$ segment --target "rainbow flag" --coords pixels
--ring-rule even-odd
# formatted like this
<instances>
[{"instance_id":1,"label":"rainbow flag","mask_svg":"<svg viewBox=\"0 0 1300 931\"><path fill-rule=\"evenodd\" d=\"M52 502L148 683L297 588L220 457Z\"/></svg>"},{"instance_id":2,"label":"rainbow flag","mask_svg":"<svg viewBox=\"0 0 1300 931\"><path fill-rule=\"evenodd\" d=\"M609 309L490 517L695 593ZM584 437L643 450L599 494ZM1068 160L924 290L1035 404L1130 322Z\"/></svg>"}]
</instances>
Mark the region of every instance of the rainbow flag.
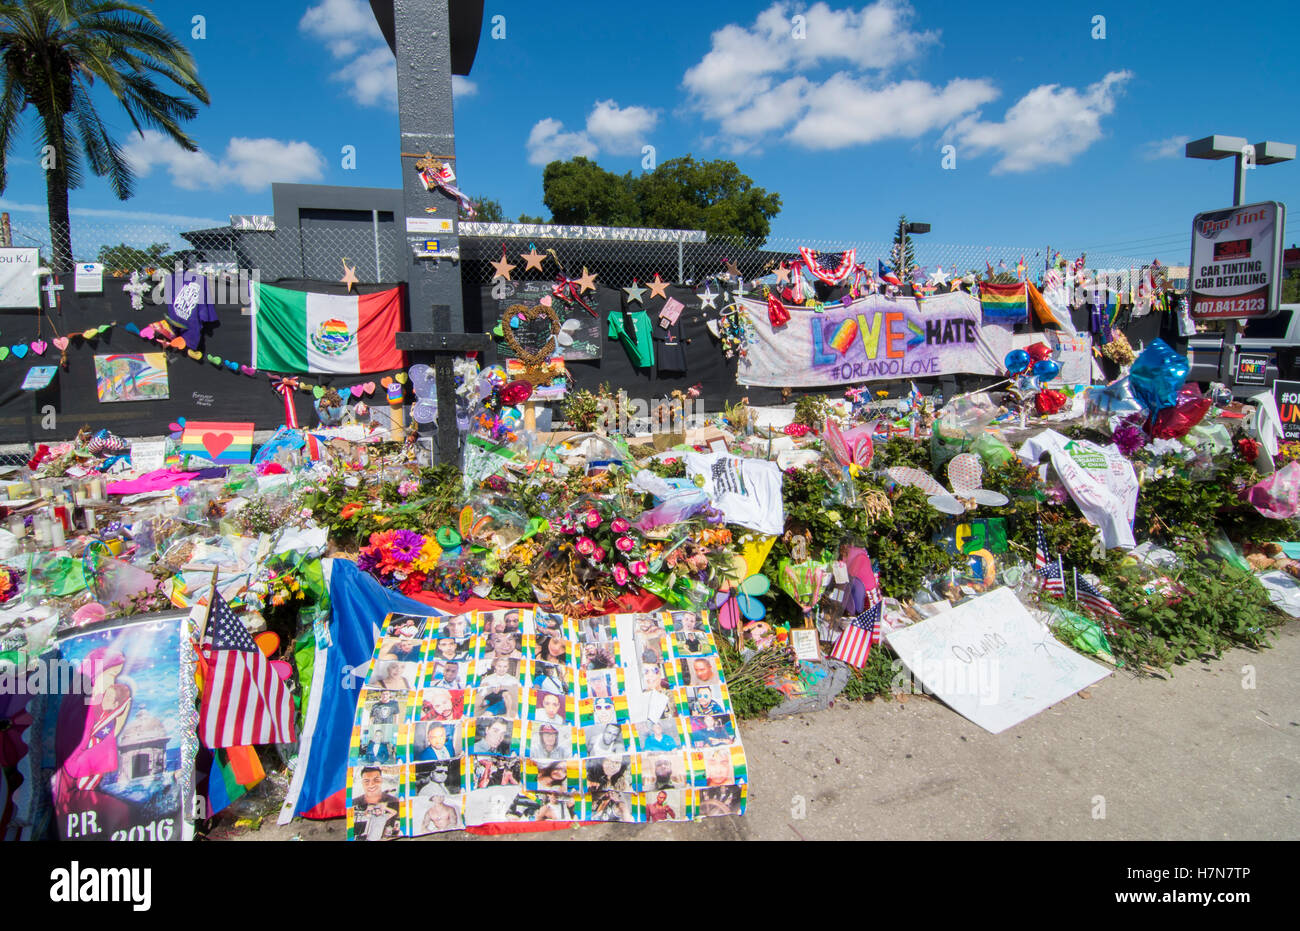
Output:
<instances>
[{"instance_id":1,"label":"rainbow flag","mask_svg":"<svg viewBox=\"0 0 1300 931\"><path fill-rule=\"evenodd\" d=\"M1021 323L1027 321L1028 307L1025 283L999 284L985 282L980 284L980 299L982 306L984 323Z\"/></svg>"},{"instance_id":2,"label":"rainbow flag","mask_svg":"<svg viewBox=\"0 0 1300 931\"><path fill-rule=\"evenodd\" d=\"M180 449L181 456L197 456L211 461L217 465L247 465L251 461L254 423L186 421Z\"/></svg>"}]
</instances>

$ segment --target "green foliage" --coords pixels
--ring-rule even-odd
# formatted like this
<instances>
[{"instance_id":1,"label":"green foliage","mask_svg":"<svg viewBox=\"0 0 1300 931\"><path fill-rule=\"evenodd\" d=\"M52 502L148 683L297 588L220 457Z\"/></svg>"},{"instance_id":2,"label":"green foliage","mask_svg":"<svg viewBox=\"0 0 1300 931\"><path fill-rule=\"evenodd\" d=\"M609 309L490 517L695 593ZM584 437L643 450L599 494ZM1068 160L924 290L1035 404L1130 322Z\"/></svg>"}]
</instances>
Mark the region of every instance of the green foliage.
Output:
<instances>
[{"instance_id":1,"label":"green foliage","mask_svg":"<svg viewBox=\"0 0 1300 931\"><path fill-rule=\"evenodd\" d=\"M342 469L334 470L319 486L303 494L302 505L310 510L315 523L329 528L331 538L341 544L366 545L371 534L378 531L403 529L426 533L434 532L441 527L454 524L463 502L461 472L453 465L437 465L418 472L419 490L404 499L398 491L398 483L387 482L378 489L378 500L371 500L372 489L359 474Z\"/></svg>"},{"instance_id":2,"label":"green foliage","mask_svg":"<svg viewBox=\"0 0 1300 931\"><path fill-rule=\"evenodd\" d=\"M892 700L892 686L896 671L893 666L894 658L886 649L878 646L872 650L865 665L860 669L854 670L841 695L845 699L851 701L865 701L880 697Z\"/></svg>"},{"instance_id":3,"label":"green foliage","mask_svg":"<svg viewBox=\"0 0 1300 931\"><path fill-rule=\"evenodd\" d=\"M112 246L101 246L95 260L103 264L106 273L116 275L128 274L133 271L143 271L147 269L159 269L170 270L179 256L175 253L169 253L169 246L165 243L155 243L143 249L136 248L123 243Z\"/></svg>"},{"instance_id":4,"label":"green foliage","mask_svg":"<svg viewBox=\"0 0 1300 931\"><path fill-rule=\"evenodd\" d=\"M929 505L926 495L917 488L905 487L898 490L892 501L892 514L884 515L871 527L867 548L878 567L878 576L885 596L909 601L926 581L942 575L961 563L962 559L933 541L947 530L948 518ZM871 487L869 482L863 481L861 487Z\"/></svg>"},{"instance_id":5,"label":"green foliage","mask_svg":"<svg viewBox=\"0 0 1300 931\"><path fill-rule=\"evenodd\" d=\"M1268 594L1253 574L1238 569L1225 561L1203 555L1203 550L1190 543L1175 548L1183 564L1164 584L1139 566L1121 566L1106 579L1112 600L1131 628L1120 627L1110 639L1117 656L1133 663L1166 668L1203 658L1218 658L1226 648L1239 647L1259 649L1268 645L1272 631L1284 621L1269 599Z\"/></svg>"},{"instance_id":6,"label":"green foliage","mask_svg":"<svg viewBox=\"0 0 1300 931\"><path fill-rule=\"evenodd\" d=\"M797 399L795 406L794 423L805 425L815 431L820 431L823 427L830 411L829 401L822 395L803 395Z\"/></svg>"},{"instance_id":7,"label":"green foliage","mask_svg":"<svg viewBox=\"0 0 1300 931\"><path fill-rule=\"evenodd\" d=\"M197 104L210 102L191 55L147 6L121 0L30 0L0 4L0 84L5 89L0 110L0 194L8 185L7 159L29 105L38 121L29 136L52 148L52 161L42 165L47 196L54 269L67 270L73 262L67 193L83 184L87 167L94 176L106 177L110 188L119 201L131 198L136 180L130 161L124 157L97 105L116 98L135 128L149 127L191 153L199 148L180 126L199 114ZM165 91L174 84L179 93Z\"/></svg>"},{"instance_id":8,"label":"green foliage","mask_svg":"<svg viewBox=\"0 0 1300 931\"><path fill-rule=\"evenodd\" d=\"M770 233L770 220L780 212L781 197L755 186L752 179L741 172L734 162L722 160L698 162L689 156L663 162L652 173L615 175L584 156L548 164L543 173L544 202L553 215L553 222L561 224L705 230L712 238L763 239Z\"/></svg>"},{"instance_id":9,"label":"green foliage","mask_svg":"<svg viewBox=\"0 0 1300 931\"><path fill-rule=\"evenodd\" d=\"M487 198L471 200L476 212L475 222L505 222L503 209L499 201ZM468 214L461 210L461 220L468 220Z\"/></svg>"},{"instance_id":10,"label":"green foliage","mask_svg":"<svg viewBox=\"0 0 1300 931\"><path fill-rule=\"evenodd\" d=\"M591 431L598 425L603 413L601 395L586 389L582 389L570 393L564 405L563 412L565 421L578 431Z\"/></svg>"},{"instance_id":11,"label":"green foliage","mask_svg":"<svg viewBox=\"0 0 1300 931\"><path fill-rule=\"evenodd\" d=\"M783 695L765 684L770 675L797 675L798 665L792 651L787 648L773 648L753 654L748 660L744 659L727 638L718 637L718 652L735 715L741 719L765 717L768 710L785 702Z\"/></svg>"},{"instance_id":12,"label":"green foliage","mask_svg":"<svg viewBox=\"0 0 1300 931\"><path fill-rule=\"evenodd\" d=\"M906 437L892 436L885 443L876 445L871 465L873 469L882 469L899 466L907 466L929 470L931 463L927 444Z\"/></svg>"},{"instance_id":13,"label":"green foliage","mask_svg":"<svg viewBox=\"0 0 1300 931\"><path fill-rule=\"evenodd\" d=\"M909 234L904 231L908 222L905 215L900 215L898 222L895 226L892 238L893 246L891 253L891 260L895 271L905 285L911 281L911 272L916 267L913 245Z\"/></svg>"},{"instance_id":14,"label":"green foliage","mask_svg":"<svg viewBox=\"0 0 1300 931\"><path fill-rule=\"evenodd\" d=\"M517 221L518 224L537 225L548 225L549 221L539 216L532 216L522 212Z\"/></svg>"},{"instance_id":15,"label":"green foliage","mask_svg":"<svg viewBox=\"0 0 1300 931\"><path fill-rule=\"evenodd\" d=\"M1282 290L1281 303L1300 303L1300 269L1292 269L1282 283Z\"/></svg>"}]
</instances>

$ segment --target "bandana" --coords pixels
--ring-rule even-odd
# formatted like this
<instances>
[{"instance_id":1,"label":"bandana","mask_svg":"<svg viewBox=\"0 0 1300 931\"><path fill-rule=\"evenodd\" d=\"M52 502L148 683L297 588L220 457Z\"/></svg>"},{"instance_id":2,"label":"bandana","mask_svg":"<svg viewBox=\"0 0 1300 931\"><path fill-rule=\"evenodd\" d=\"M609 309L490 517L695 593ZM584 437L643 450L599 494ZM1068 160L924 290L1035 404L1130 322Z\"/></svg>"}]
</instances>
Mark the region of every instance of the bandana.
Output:
<instances>
[{"instance_id":1,"label":"bandana","mask_svg":"<svg viewBox=\"0 0 1300 931\"><path fill-rule=\"evenodd\" d=\"M799 251L803 260L802 264L817 279L828 285L837 285L846 279L853 271L856 264L856 248L843 253L838 266L832 265L833 259L820 257L817 253L807 247L800 247Z\"/></svg>"}]
</instances>

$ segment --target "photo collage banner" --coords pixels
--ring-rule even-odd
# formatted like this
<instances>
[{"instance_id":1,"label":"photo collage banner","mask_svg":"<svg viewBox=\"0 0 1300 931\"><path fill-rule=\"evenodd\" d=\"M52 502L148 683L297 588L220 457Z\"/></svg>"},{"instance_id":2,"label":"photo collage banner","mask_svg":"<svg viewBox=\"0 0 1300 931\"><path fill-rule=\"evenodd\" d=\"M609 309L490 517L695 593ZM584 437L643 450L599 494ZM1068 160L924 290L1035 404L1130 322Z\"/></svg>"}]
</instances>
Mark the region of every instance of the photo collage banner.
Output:
<instances>
[{"instance_id":1,"label":"photo collage banner","mask_svg":"<svg viewBox=\"0 0 1300 931\"><path fill-rule=\"evenodd\" d=\"M677 611L607 616L577 621L527 608L441 617L389 614L361 689L350 748L348 840L387 840L508 822L659 822L743 814L748 793L746 760L707 614Z\"/></svg>"}]
</instances>

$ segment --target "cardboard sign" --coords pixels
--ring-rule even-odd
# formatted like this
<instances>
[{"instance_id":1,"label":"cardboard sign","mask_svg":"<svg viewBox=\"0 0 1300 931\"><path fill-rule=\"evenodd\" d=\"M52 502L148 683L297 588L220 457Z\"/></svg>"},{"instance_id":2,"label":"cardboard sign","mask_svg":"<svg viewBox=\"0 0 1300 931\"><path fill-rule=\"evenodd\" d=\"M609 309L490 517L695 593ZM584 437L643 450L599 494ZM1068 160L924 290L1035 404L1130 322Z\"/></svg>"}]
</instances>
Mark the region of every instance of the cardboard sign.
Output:
<instances>
[{"instance_id":1,"label":"cardboard sign","mask_svg":"<svg viewBox=\"0 0 1300 931\"><path fill-rule=\"evenodd\" d=\"M231 423L191 421L186 423L180 451L182 456L196 456L210 461L217 465L233 465L248 464L251 458L254 423Z\"/></svg>"},{"instance_id":2,"label":"cardboard sign","mask_svg":"<svg viewBox=\"0 0 1300 931\"><path fill-rule=\"evenodd\" d=\"M0 248L0 308L35 308L39 306L39 279L36 273L39 266L39 253L37 248Z\"/></svg>"},{"instance_id":3,"label":"cardboard sign","mask_svg":"<svg viewBox=\"0 0 1300 931\"><path fill-rule=\"evenodd\" d=\"M132 468L140 473L158 470L164 467L166 455L166 440L140 440L131 443L130 454Z\"/></svg>"},{"instance_id":4,"label":"cardboard sign","mask_svg":"<svg viewBox=\"0 0 1300 931\"><path fill-rule=\"evenodd\" d=\"M1075 653L1035 620L1008 588L999 588L942 614L888 634L887 643L924 687L970 721L996 735L1107 676L1109 670Z\"/></svg>"}]
</instances>

